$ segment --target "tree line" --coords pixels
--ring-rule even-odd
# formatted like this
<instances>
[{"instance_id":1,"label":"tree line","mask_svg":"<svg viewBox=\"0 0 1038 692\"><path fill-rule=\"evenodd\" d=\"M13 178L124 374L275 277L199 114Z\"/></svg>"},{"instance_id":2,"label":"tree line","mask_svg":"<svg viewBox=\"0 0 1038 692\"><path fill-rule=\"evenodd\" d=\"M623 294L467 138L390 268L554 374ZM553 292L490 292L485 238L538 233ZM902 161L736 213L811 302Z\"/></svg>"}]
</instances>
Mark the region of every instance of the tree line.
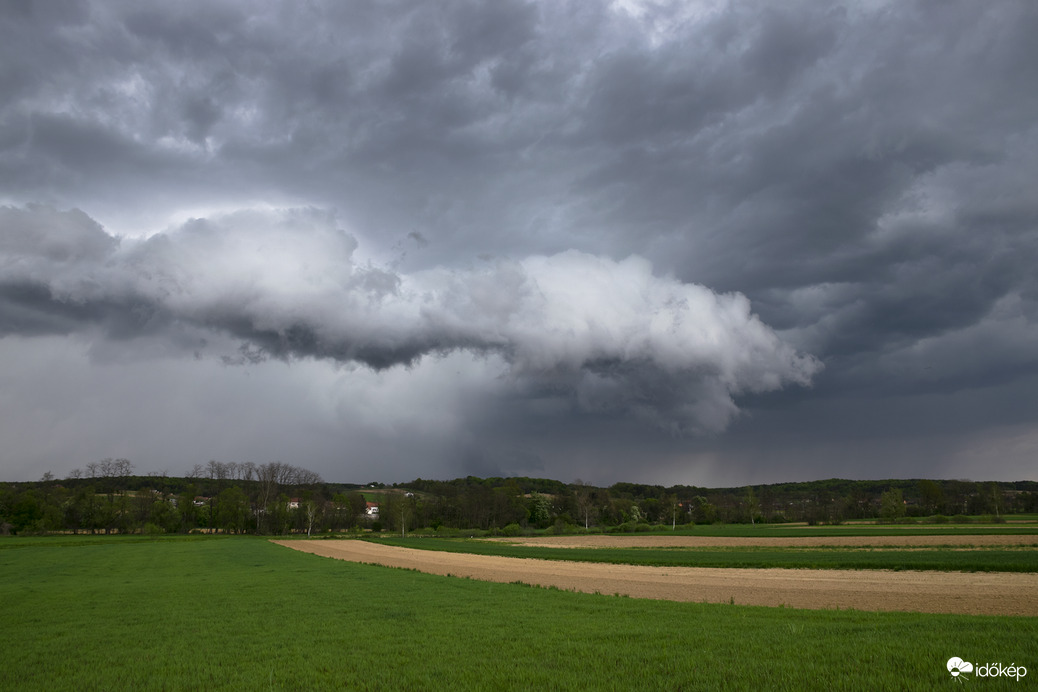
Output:
<instances>
[{"instance_id":1,"label":"tree line","mask_svg":"<svg viewBox=\"0 0 1038 692\"><path fill-rule=\"evenodd\" d=\"M472 476L446 481L417 479L403 485L326 483L317 473L285 463L229 464L215 461L195 465L188 476L134 475L132 463L124 459L106 459L73 471L60 480L47 473L39 481L0 484L0 533L184 533L198 530L231 533L284 534L373 529L397 532L455 530L510 531L553 528L560 531L594 528L621 531L646 530L649 526L724 523L786 523L830 524L873 518L896 521L925 517L935 521L982 515L998 520L1006 515L1038 511L1038 482L977 482L961 480L917 480L854 481L841 479L714 489L682 485L670 486L618 483L602 488L577 480L571 483L526 477L482 478ZM367 514L369 502L378 506L378 515Z\"/></svg>"}]
</instances>

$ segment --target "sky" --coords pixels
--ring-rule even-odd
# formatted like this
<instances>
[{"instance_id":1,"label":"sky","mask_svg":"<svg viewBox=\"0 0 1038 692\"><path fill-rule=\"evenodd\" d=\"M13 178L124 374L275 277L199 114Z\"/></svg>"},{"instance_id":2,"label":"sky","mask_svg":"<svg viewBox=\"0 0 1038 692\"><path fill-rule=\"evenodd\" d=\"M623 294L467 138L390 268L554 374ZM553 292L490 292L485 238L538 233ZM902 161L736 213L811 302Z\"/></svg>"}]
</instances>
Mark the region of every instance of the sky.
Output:
<instances>
[{"instance_id":1,"label":"sky","mask_svg":"<svg viewBox=\"0 0 1038 692\"><path fill-rule=\"evenodd\" d=\"M5 1L0 14L0 481L61 477L104 458L128 458L138 473L186 474L195 464L285 461L338 483L519 475L607 485L620 481L717 487L816 479L949 478L1038 481L1038 5L1030 1L590 1L260 2L213 0L164 3Z\"/></svg>"}]
</instances>

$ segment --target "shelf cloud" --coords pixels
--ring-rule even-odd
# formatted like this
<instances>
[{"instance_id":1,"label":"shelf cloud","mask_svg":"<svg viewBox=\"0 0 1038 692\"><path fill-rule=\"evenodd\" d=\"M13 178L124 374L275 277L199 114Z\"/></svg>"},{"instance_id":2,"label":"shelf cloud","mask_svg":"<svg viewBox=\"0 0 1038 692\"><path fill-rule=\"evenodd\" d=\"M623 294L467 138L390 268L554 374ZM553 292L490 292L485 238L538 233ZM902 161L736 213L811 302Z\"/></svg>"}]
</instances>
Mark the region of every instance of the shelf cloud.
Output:
<instances>
[{"instance_id":1,"label":"shelf cloud","mask_svg":"<svg viewBox=\"0 0 1038 692\"><path fill-rule=\"evenodd\" d=\"M809 384L822 365L812 356L798 353L752 313L749 301L740 294L717 294L704 287L654 275L650 262L634 256L618 261L577 251L487 262L470 269L435 268L407 274L354 259L358 241L316 210L247 211L210 219L194 219L173 230L137 240L115 239L81 211L8 207L0 210L0 222L8 231L0 243L0 321L9 333L39 334L90 331L109 339L127 340L190 328L217 331L243 341L242 356L223 355L225 362L310 358L360 364L376 370L413 365L423 357L460 351L501 357L519 387L567 395L583 409L630 412L678 432L723 430L737 410L733 395Z\"/></svg>"}]
</instances>

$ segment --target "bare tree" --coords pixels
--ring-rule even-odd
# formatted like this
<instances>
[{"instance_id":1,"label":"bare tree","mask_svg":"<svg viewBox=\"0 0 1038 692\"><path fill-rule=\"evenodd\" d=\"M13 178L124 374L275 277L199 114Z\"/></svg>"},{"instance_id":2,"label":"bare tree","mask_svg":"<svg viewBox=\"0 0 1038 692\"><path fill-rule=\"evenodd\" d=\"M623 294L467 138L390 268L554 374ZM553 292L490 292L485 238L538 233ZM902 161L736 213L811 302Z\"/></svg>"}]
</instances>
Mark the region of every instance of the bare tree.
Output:
<instances>
[{"instance_id":1,"label":"bare tree","mask_svg":"<svg viewBox=\"0 0 1038 692\"><path fill-rule=\"evenodd\" d=\"M117 477L126 478L132 474L133 470L133 464L127 459L121 458L112 461L112 474Z\"/></svg>"},{"instance_id":2,"label":"bare tree","mask_svg":"<svg viewBox=\"0 0 1038 692\"><path fill-rule=\"evenodd\" d=\"M295 483L301 485L314 485L322 482L320 475L307 469L297 468L296 471Z\"/></svg>"},{"instance_id":3,"label":"bare tree","mask_svg":"<svg viewBox=\"0 0 1038 692\"><path fill-rule=\"evenodd\" d=\"M292 466L278 462L271 462L257 467L256 471L259 484L259 491L257 502L258 524L261 530L269 527L269 520L265 527L262 519L267 517L273 502L278 496L281 485L285 484L291 478Z\"/></svg>"},{"instance_id":4,"label":"bare tree","mask_svg":"<svg viewBox=\"0 0 1038 692\"><path fill-rule=\"evenodd\" d=\"M237 476L238 480L251 481L257 476L256 465L252 462L245 462L238 465Z\"/></svg>"},{"instance_id":5,"label":"bare tree","mask_svg":"<svg viewBox=\"0 0 1038 692\"><path fill-rule=\"evenodd\" d=\"M210 480L226 480L229 476L229 468L224 464L215 460L210 460L206 466L206 471L207 475Z\"/></svg>"},{"instance_id":6,"label":"bare tree","mask_svg":"<svg viewBox=\"0 0 1038 692\"><path fill-rule=\"evenodd\" d=\"M592 496L592 487L587 484L579 478L574 481L574 498L577 511L580 516L583 517L585 524L585 529L589 528L590 521L595 508Z\"/></svg>"},{"instance_id":7,"label":"bare tree","mask_svg":"<svg viewBox=\"0 0 1038 692\"><path fill-rule=\"evenodd\" d=\"M307 534L308 538L311 536L312 530L319 516L321 507L317 501L313 499L310 499L305 502L304 507L307 524Z\"/></svg>"}]
</instances>

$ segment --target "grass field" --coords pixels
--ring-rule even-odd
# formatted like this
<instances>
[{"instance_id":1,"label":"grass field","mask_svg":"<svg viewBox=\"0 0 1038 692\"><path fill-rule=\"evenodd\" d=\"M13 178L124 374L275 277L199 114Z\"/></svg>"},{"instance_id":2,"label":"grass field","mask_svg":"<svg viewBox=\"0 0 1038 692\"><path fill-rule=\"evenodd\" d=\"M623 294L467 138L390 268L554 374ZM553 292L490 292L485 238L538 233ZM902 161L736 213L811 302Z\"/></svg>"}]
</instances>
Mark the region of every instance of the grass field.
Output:
<instances>
[{"instance_id":1,"label":"grass field","mask_svg":"<svg viewBox=\"0 0 1038 692\"><path fill-rule=\"evenodd\" d=\"M6 643L0 661L0 688L5 690L350 689L420 690L581 689L929 689L954 683L944 667L949 657L1038 668L1037 619L801 610L649 601L473 581L343 562L295 552L255 538L0 538L0 627ZM1018 684L1004 680L976 680L991 689L1017 689Z\"/></svg>"},{"instance_id":2,"label":"grass field","mask_svg":"<svg viewBox=\"0 0 1038 692\"><path fill-rule=\"evenodd\" d=\"M511 557L657 566L757 568L844 569L880 569L903 570L1038 572L1038 536L1034 545L950 550L946 547L867 549L846 547L778 548L751 547L747 548L571 548L531 546L463 539L414 538L387 537L376 540L380 543L420 549Z\"/></svg>"}]
</instances>

